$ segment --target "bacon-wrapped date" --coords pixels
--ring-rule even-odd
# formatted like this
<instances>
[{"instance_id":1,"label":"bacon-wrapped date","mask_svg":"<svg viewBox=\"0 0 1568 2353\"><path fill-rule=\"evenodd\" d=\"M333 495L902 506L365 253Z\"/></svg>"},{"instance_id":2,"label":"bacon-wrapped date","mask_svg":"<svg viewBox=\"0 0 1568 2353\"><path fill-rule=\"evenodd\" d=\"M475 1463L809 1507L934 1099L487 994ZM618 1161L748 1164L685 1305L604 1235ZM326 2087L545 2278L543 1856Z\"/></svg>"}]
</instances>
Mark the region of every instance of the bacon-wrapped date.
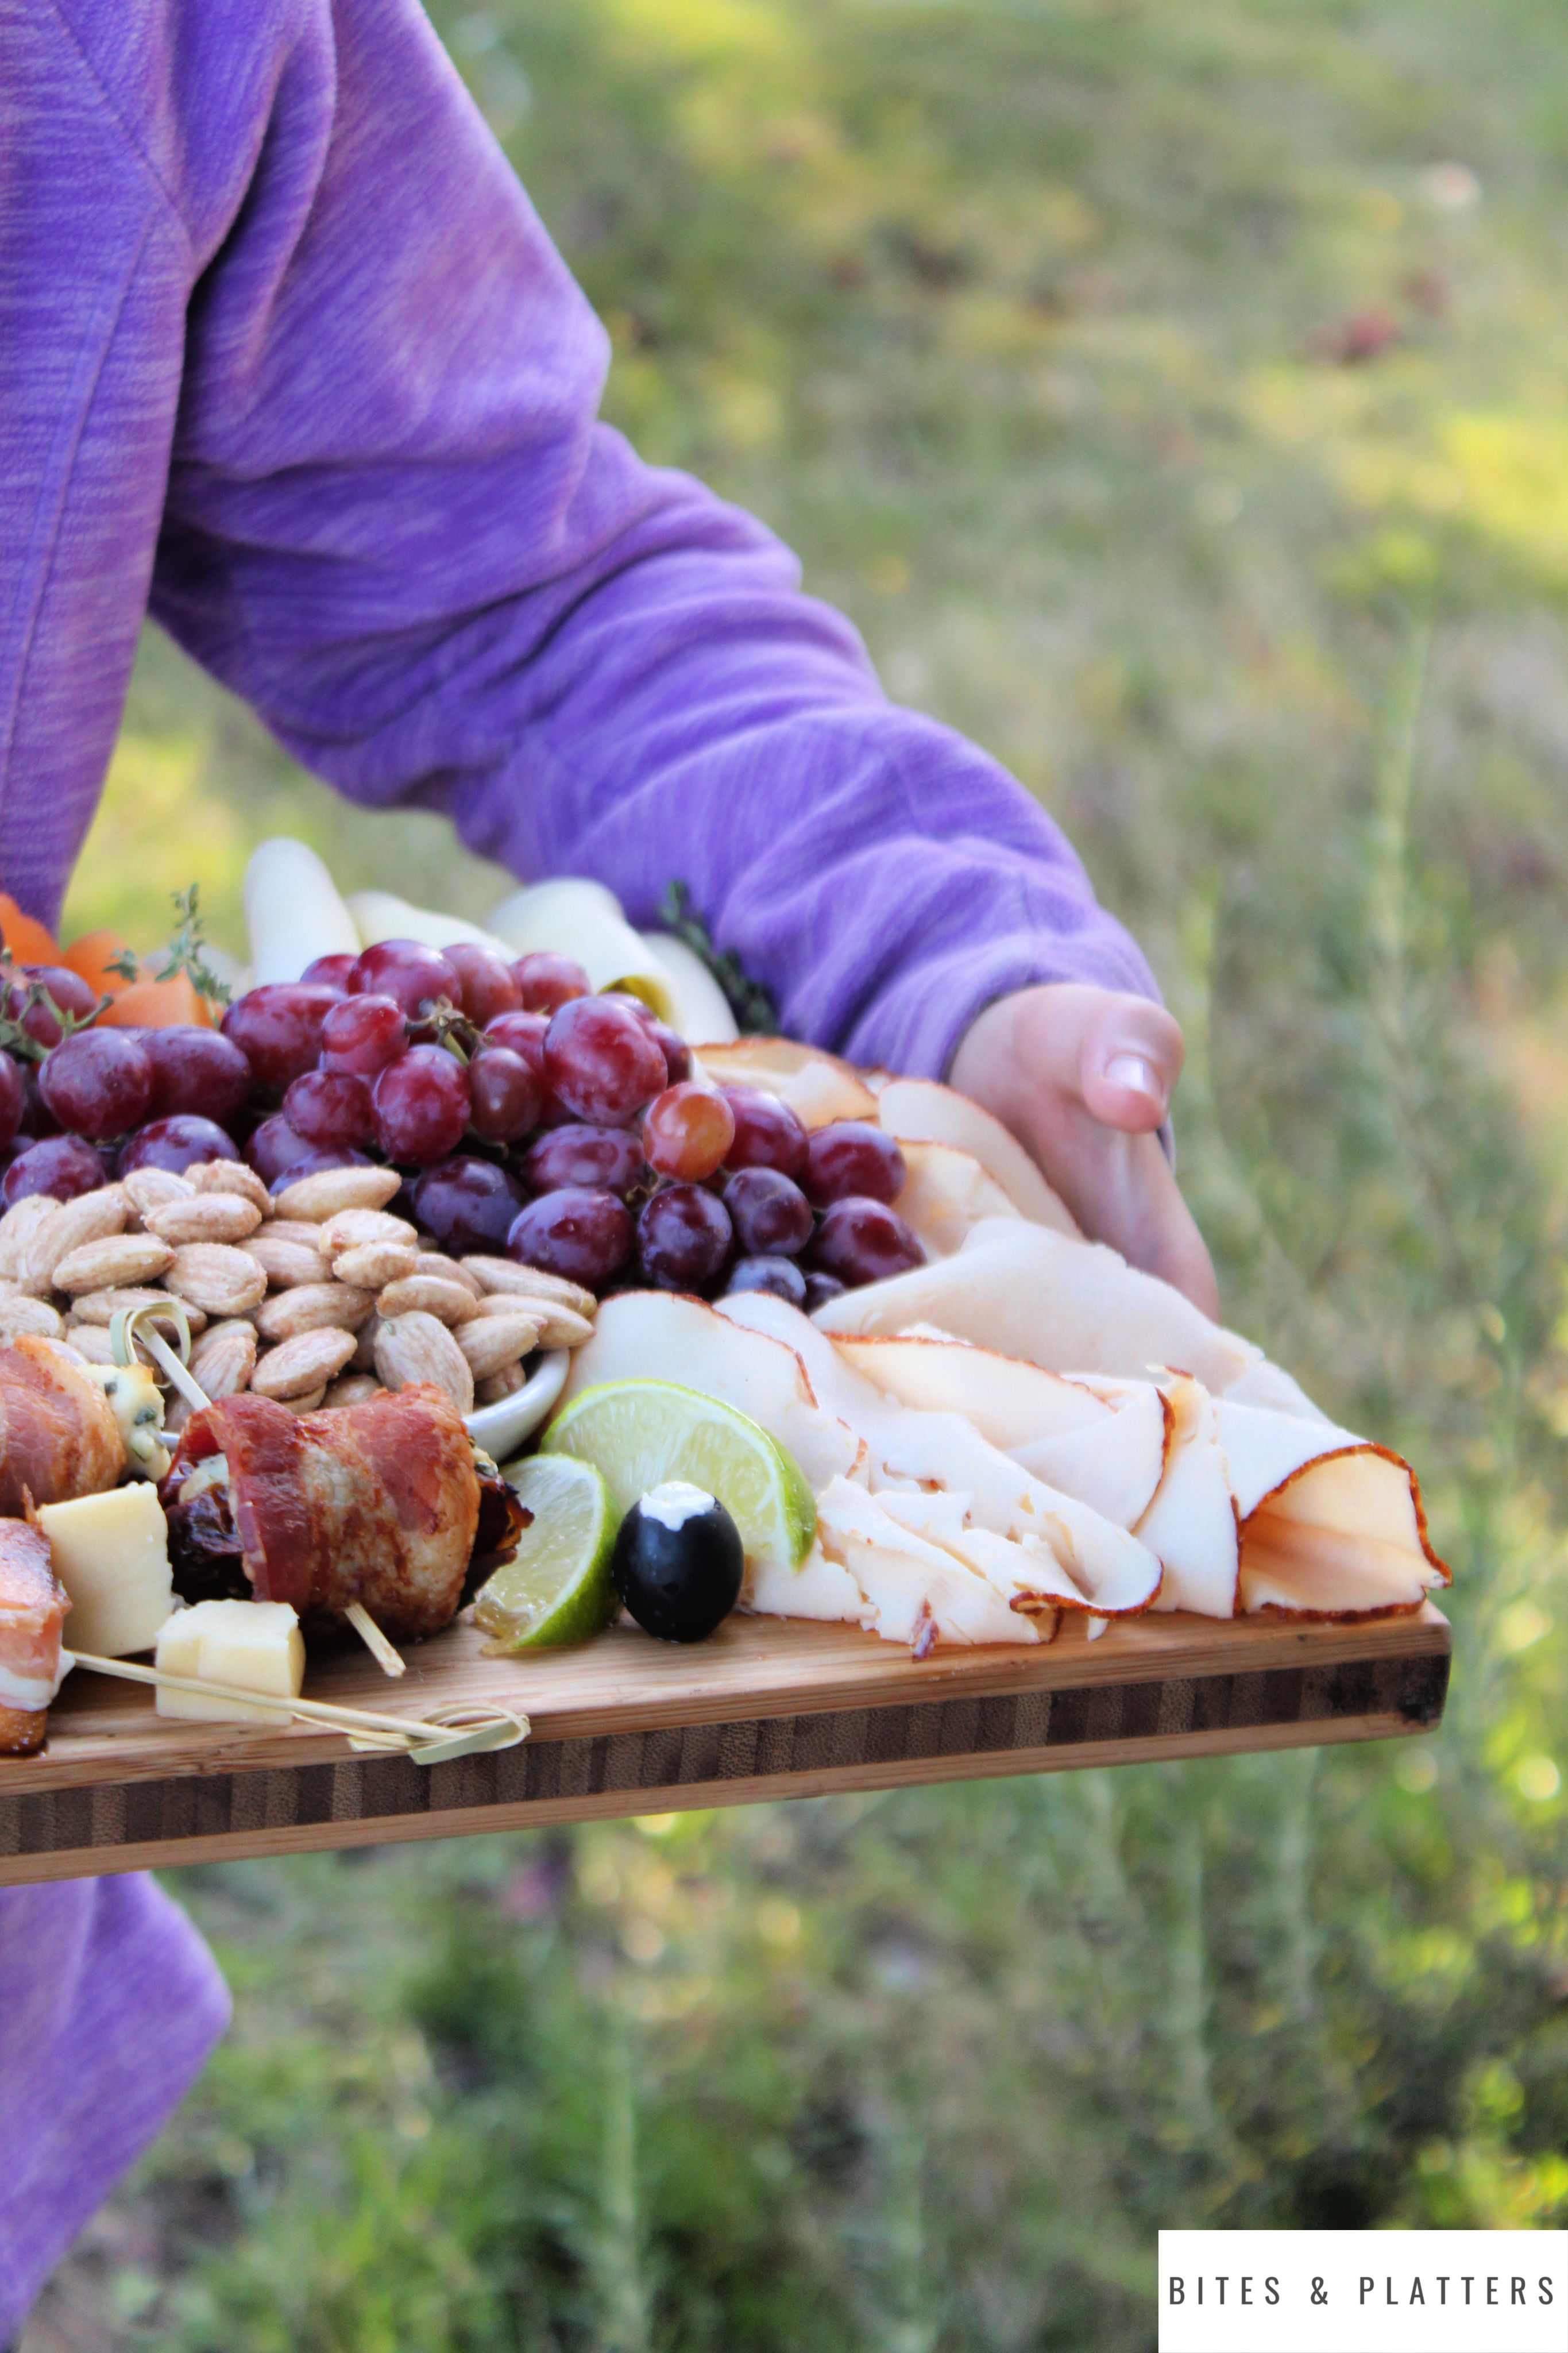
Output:
<instances>
[{"instance_id":1,"label":"bacon-wrapped date","mask_svg":"<svg viewBox=\"0 0 1568 2353\"><path fill-rule=\"evenodd\" d=\"M223 1593L291 1604L308 1631L340 1624L350 1604L359 1601L394 1641L414 1641L444 1628L459 1606L479 1524L480 1484L463 1417L442 1390L423 1383L351 1406L300 1415L255 1393L229 1398L191 1416L161 1494L168 1516L175 1587L188 1600Z\"/></svg>"},{"instance_id":2,"label":"bacon-wrapped date","mask_svg":"<svg viewBox=\"0 0 1568 2353\"><path fill-rule=\"evenodd\" d=\"M20 1516L28 1495L37 1506L105 1492L116 1485L125 1468L124 1448L115 1416L100 1385L87 1371L44 1340L25 1335L0 1350L0 1514Z\"/></svg>"},{"instance_id":3,"label":"bacon-wrapped date","mask_svg":"<svg viewBox=\"0 0 1568 2353\"><path fill-rule=\"evenodd\" d=\"M0 1755L32 1755L44 1746L47 1708L59 1684L62 1622L71 1604L53 1572L48 1539L37 1525L16 1518L0 1519Z\"/></svg>"}]
</instances>

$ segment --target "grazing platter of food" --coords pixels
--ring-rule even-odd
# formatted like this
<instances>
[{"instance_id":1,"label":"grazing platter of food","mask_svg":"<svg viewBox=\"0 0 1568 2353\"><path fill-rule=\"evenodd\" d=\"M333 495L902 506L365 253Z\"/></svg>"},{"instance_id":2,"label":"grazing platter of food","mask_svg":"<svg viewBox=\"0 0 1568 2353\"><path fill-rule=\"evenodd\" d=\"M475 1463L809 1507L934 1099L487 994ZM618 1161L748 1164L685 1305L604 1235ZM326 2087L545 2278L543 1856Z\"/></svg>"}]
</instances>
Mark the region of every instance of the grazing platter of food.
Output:
<instances>
[{"instance_id":1,"label":"grazing platter of food","mask_svg":"<svg viewBox=\"0 0 1568 2353\"><path fill-rule=\"evenodd\" d=\"M347 903L301 844L258 851L247 889L254 965L225 987L201 947L194 902L163 973L99 938L0 973L0 1882L793 1794L1423 1731L1441 1716L1450 1647L1416 1475L1396 1454L1330 1421L1262 1351L1083 1234L1005 1129L962 1095L782 1039L740 1035L707 968L681 940L637 934L598 886L556 882L515 894L483 932L374 893Z\"/></svg>"}]
</instances>

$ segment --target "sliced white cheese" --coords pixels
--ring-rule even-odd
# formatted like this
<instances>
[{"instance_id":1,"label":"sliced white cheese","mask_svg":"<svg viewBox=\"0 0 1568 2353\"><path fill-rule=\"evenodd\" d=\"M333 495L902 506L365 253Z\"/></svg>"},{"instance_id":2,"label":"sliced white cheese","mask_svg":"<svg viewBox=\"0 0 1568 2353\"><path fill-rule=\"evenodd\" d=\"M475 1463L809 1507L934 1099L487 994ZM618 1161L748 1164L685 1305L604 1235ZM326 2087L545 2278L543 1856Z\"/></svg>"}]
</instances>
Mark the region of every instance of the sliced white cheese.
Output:
<instances>
[{"instance_id":1,"label":"sliced white cheese","mask_svg":"<svg viewBox=\"0 0 1568 2353\"><path fill-rule=\"evenodd\" d=\"M306 1651L295 1611L289 1605L240 1600L207 1600L180 1611L167 1620L157 1641L156 1665L161 1672L227 1685L238 1692L297 1698L302 1687ZM198 1721L284 1724L290 1720L286 1710L236 1698L233 1702L159 1687L155 1699L159 1715Z\"/></svg>"},{"instance_id":2,"label":"sliced white cheese","mask_svg":"<svg viewBox=\"0 0 1568 2353\"><path fill-rule=\"evenodd\" d=\"M72 1649L104 1657L123 1657L153 1648L174 1605L164 1516L153 1487L142 1482L105 1493L42 1506L37 1516L49 1542L55 1571L70 1598L69 1641Z\"/></svg>"},{"instance_id":3,"label":"sliced white cheese","mask_svg":"<svg viewBox=\"0 0 1568 2353\"><path fill-rule=\"evenodd\" d=\"M325 954L359 954L363 942L325 864L306 844L289 837L275 837L260 844L248 861L244 881L244 898L252 954L252 974L256 985L297 981L309 965Z\"/></svg>"}]
</instances>

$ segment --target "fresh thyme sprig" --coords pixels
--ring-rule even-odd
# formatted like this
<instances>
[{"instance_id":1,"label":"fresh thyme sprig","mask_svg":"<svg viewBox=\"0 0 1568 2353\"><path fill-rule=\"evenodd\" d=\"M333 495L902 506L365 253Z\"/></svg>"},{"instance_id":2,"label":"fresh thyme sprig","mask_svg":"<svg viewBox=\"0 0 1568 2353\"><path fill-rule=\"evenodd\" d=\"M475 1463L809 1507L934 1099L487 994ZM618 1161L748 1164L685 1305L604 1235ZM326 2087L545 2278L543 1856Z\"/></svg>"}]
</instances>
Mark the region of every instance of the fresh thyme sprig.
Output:
<instances>
[{"instance_id":1,"label":"fresh thyme sprig","mask_svg":"<svg viewBox=\"0 0 1568 2353\"><path fill-rule=\"evenodd\" d=\"M194 881L187 891L171 893L179 924L168 945L168 960L154 978L163 983L184 972L197 996L217 1006L227 1006L232 991L205 963L205 920L198 909L199 885ZM130 949L109 962L107 967L132 983L142 977L142 965Z\"/></svg>"},{"instance_id":2,"label":"fresh thyme sprig","mask_svg":"<svg viewBox=\"0 0 1568 2353\"><path fill-rule=\"evenodd\" d=\"M769 990L748 975L734 950L718 950L703 920L692 911L689 885L679 879L668 883L660 909L661 921L702 961L726 998L742 1034L776 1034L780 1018Z\"/></svg>"}]
</instances>

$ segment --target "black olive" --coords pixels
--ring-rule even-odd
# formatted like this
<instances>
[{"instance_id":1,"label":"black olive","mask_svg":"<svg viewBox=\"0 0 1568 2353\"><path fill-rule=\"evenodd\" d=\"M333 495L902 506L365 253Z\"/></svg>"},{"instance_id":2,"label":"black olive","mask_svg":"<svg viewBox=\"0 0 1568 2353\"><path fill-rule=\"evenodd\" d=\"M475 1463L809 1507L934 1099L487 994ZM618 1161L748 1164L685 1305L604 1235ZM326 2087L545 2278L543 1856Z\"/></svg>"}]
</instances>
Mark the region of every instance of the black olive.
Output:
<instances>
[{"instance_id":1,"label":"black olive","mask_svg":"<svg viewBox=\"0 0 1568 2353\"><path fill-rule=\"evenodd\" d=\"M622 1602L639 1625L658 1639L686 1642L705 1640L731 1610L739 1596L744 1566L743 1545L732 1516L715 1498L686 1482L672 1479L651 1491L626 1513L616 1536L612 1561L612 1577Z\"/></svg>"}]
</instances>

